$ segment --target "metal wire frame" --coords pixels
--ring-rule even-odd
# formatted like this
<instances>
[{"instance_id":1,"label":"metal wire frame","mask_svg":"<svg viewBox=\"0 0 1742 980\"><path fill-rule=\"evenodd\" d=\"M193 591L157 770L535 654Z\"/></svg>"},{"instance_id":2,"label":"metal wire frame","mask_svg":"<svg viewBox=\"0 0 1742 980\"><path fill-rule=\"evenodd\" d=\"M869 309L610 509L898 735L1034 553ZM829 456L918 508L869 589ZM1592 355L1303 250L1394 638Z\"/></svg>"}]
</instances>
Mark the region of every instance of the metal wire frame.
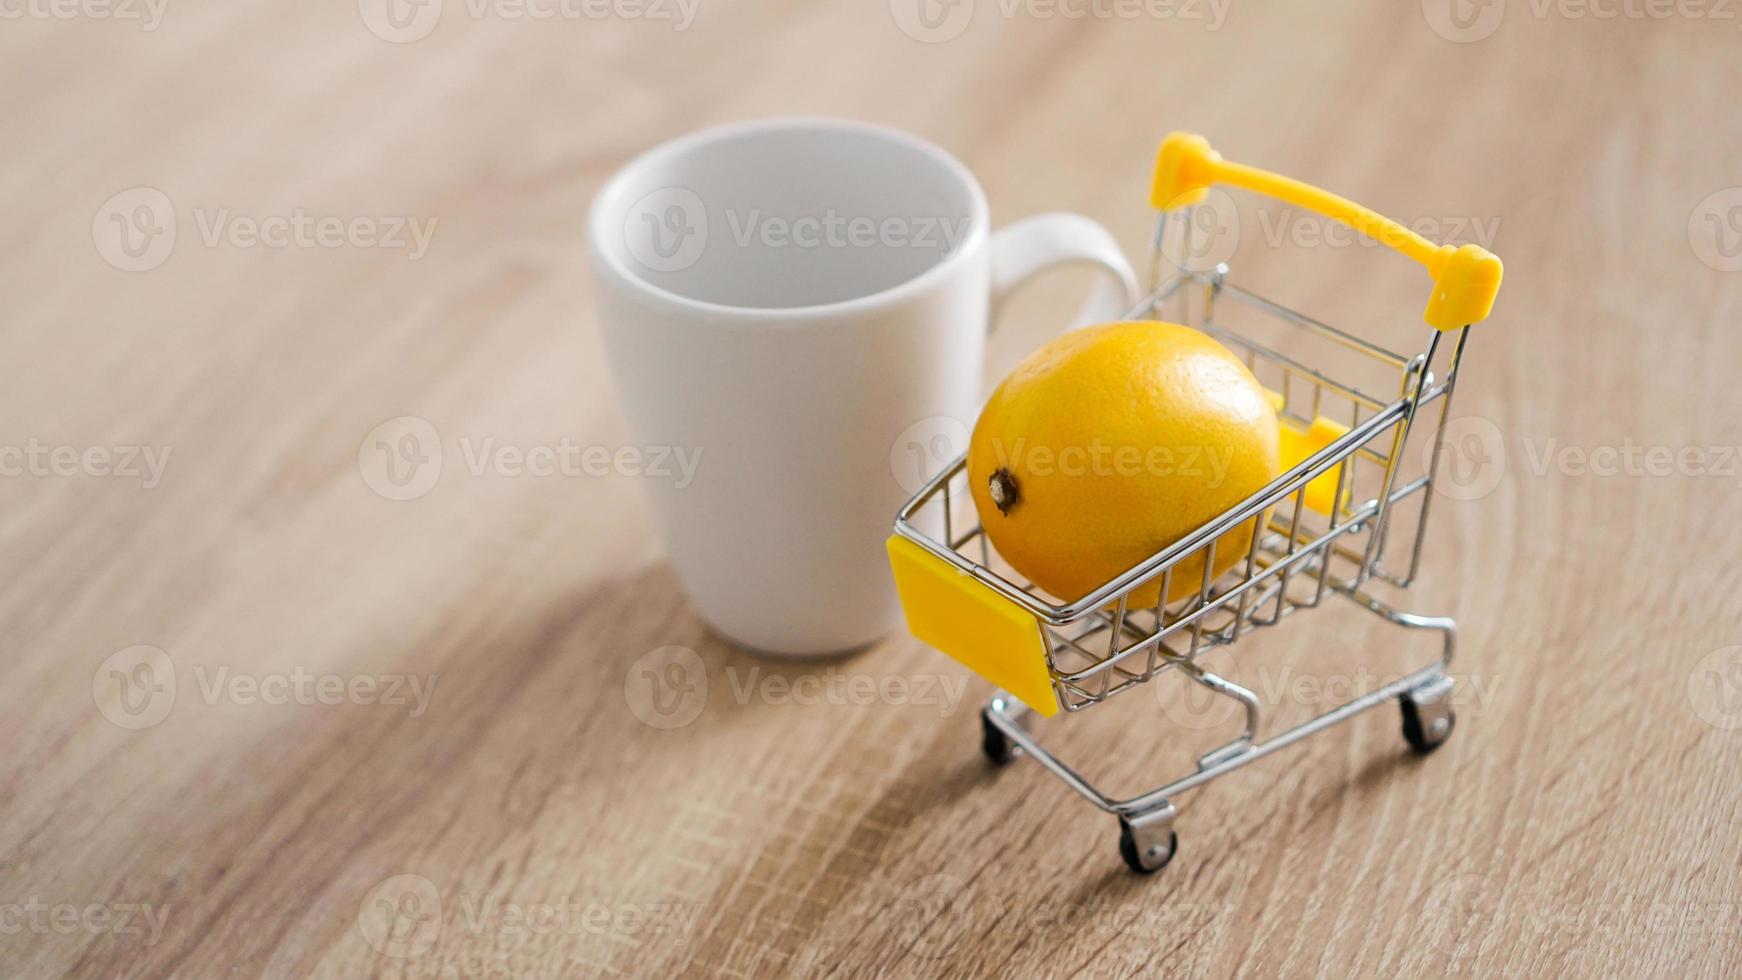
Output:
<instances>
[{"instance_id":1,"label":"metal wire frame","mask_svg":"<svg viewBox=\"0 0 1742 980\"><path fill-rule=\"evenodd\" d=\"M928 482L899 512L895 531L1027 610L1040 623L1047 640L1047 664L1060 705L1071 713L1172 671L1243 708L1241 734L1199 756L1195 770L1126 800L1102 792L1039 743L1026 727L1030 710L1004 691L994 692L982 712L989 747L1004 742L994 759L1027 754L1095 806L1120 818L1122 852L1133 869L1150 872L1169 862L1176 848L1173 797L1373 708L1394 700L1403 704L1406 734L1419 751L1443 740L1450 730L1452 681L1447 672L1457 643L1455 621L1400 611L1365 590L1371 580L1406 589L1417 577L1442 442L1469 328L1458 331L1447 356L1444 333L1431 331L1422 354L1406 357L1230 283L1226 264L1206 273L1177 265L1168 281L1161 281L1167 215L1157 221L1150 293L1127 318L1160 317L1169 301L1176 305L1175 319L1208 332L1241 356L1258 377L1277 380L1283 420L1306 427L1319 417L1345 422L1347 431L1250 497L1081 598L1066 603L1047 596L1000 560L977 521L957 534L955 508L968 500L965 455ZM1233 646L1247 631L1279 624L1292 613L1316 607L1327 594L1341 596L1391 624L1440 635L1438 659L1388 684L1260 741L1261 707L1256 694L1202 666L1204 653ZM1348 379L1295 358L1216 318L1222 301L1234 301L1266 318L1353 353L1358 362L1397 373L1398 386L1392 398L1376 397ZM1424 473L1405 480L1401 465L1423 408L1437 404L1440 413L1426 444ZM1214 575L1214 556L1222 537L1249 524L1248 552L1221 575ZM1196 556L1204 558L1196 592L1170 603L1174 572ZM1337 475L1327 514L1307 506L1308 484L1333 472ZM1159 582L1159 599L1149 608L1131 609L1132 594ZM1420 499L1416 520L1399 526L1394 508L1411 496ZM1386 568L1385 556L1401 546L1409 557L1401 575ZM929 509L941 509L941 538L925 530ZM1192 317L1191 286L1202 286L1201 316ZM1183 219L1181 255L1189 254L1190 212ZM1441 380L1435 378L1436 359L1448 362Z\"/></svg>"},{"instance_id":2,"label":"metal wire frame","mask_svg":"<svg viewBox=\"0 0 1742 980\"><path fill-rule=\"evenodd\" d=\"M1152 317L1191 283L1204 285L1203 316L1192 323L1225 343L1258 372L1282 378L1284 415L1300 423L1343 409L1350 431L1286 472L1262 490L1087 595L1072 602L1053 601L1011 569L997 567L982 527L977 522L957 534L956 503L967 498L965 457L959 458L919 491L898 516L897 531L1021 605L1047 627L1048 665L1060 704L1068 711L1081 710L1198 658L1205 650L1234 643L1247 630L1276 624L1299 609L1316 607L1328 591L1360 589L1372 577L1407 587L1419 567L1429 488L1437 470L1438 446L1432 447L1428 472L1399 485L1400 460L1414 421L1424 404L1450 400L1466 333L1459 333L1445 381L1436 383L1430 371L1444 335L1432 330L1423 353L1409 359L1228 283L1225 265L1206 275L1186 271L1158 288L1128 316ZM1386 402L1218 322L1213 314L1219 297L1234 299L1276 320L1330 340L1399 375L1398 395ZM1380 565L1391 533L1391 505L1414 494L1423 497L1418 519L1409 533L1411 556L1407 574L1393 576ZM1194 595L1142 609L1131 608L1130 595L1159 581L1161 597L1171 595L1176 568L1201 556L1204 572ZM1211 575L1221 538L1247 524L1250 550L1220 577ZM1307 484L1334 470L1333 512L1320 516L1306 505ZM1377 469L1374 493L1357 504L1351 495L1364 469ZM919 529L928 506L942 509L941 540ZM1444 411L1432 435L1436 442L1444 430Z\"/></svg>"},{"instance_id":3,"label":"metal wire frame","mask_svg":"<svg viewBox=\"0 0 1742 980\"><path fill-rule=\"evenodd\" d=\"M1172 798L1373 708L1407 696L1424 702L1438 702L1449 697L1451 683L1447 671L1456 650L1456 624L1449 618L1418 615L1396 609L1365 592L1338 587L1334 591L1393 624L1415 630L1436 631L1441 639L1440 655L1430 663L1391 682L1259 742L1260 709L1255 693L1191 663L1181 665L1187 676L1214 693L1237 701L1245 711L1244 731L1229 742L1200 755L1194 770L1157 788L1123 799L1102 792L1056 755L1044 748L1026 727L1027 708L1004 691L996 691L988 701L983 716L1024 755L1029 755L1099 809L1128 818L1160 816L1163 829L1172 826Z\"/></svg>"}]
</instances>

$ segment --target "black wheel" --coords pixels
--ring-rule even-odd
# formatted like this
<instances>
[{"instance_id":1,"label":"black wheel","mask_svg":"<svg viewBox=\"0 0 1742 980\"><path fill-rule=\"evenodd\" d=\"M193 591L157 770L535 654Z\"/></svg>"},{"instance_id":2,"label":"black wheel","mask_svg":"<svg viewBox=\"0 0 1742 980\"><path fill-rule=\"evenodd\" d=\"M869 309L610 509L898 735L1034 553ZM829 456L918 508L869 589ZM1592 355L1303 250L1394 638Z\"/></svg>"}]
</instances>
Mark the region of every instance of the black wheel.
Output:
<instances>
[{"instance_id":1,"label":"black wheel","mask_svg":"<svg viewBox=\"0 0 1742 980\"><path fill-rule=\"evenodd\" d=\"M993 722L987 709L982 709L981 716L983 734L982 749L988 760L995 766L1007 765L1016 758L1020 750L1004 732Z\"/></svg>"},{"instance_id":2,"label":"black wheel","mask_svg":"<svg viewBox=\"0 0 1742 980\"><path fill-rule=\"evenodd\" d=\"M1412 751L1419 755L1429 754L1445 743L1449 738L1455 726L1455 715L1448 705L1443 715L1435 714L1429 724L1424 726L1419 706L1408 697L1400 697L1402 720L1402 732Z\"/></svg>"},{"instance_id":3,"label":"black wheel","mask_svg":"<svg viewBox=\"0 0 1742 980\"><path fill-rule=\"evenodd\" d=\"M1153 874L1168 865L1177 853L1178 845L1177 833L1170 831L1168 842L1165 848L1151 848L1149 854L1140 854L1135 839L1133 829L1125 819L1120 818L1120 852L1126 864L1135 872L1142 874Z\"/></svg>"}]
</instances>

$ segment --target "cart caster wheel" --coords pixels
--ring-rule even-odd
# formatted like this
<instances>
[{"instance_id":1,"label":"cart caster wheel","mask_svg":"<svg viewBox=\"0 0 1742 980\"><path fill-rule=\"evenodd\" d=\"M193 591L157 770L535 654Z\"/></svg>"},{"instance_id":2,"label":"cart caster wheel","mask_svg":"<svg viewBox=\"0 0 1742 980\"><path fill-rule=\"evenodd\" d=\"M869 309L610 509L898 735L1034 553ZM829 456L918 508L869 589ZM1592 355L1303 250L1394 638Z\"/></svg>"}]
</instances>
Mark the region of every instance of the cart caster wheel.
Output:
<instances>
[{"instance_id":1,"label":"cart caster wheel","mask_svg":"<svg viewBox=\"0 0 1742 980\"><path fill-rule=\"evenodd\" d=\"M982 747L984 753L991 764L1000 767L1008 764L1021 754L1021 750L991 719L987 709L982 709L981 716L983 734Z\"/></svg>"},{"instance_id":2,"label":"cart caster wheel","mask_svg":"<svg viewBox=\"0 0 1742 980\"><path fill-rule=\"evenodd\" d=\"M1162 869L1174 858L1178 848L1177 833L1170 830L1165 845L1152 844L1140 852L1133 827L1122 817L1120 823L1120 852L1126 864L1135 872L1142 874L1152 874Z\"/></svg>"},{"instance_id":3,"label":"cart caster wheel","mask_svg":"<svg viewBox=\"0 0 1742 980\"><path fill-rule=\"evenodd\" d=\"M1427 755L1443 745L1449 738L1455 726L1456 717L1448 703L1420 705L1407 696L1400 698L1402 718L1402 732L1412 751L1419 755Z\"/></svg>"}]
</instances>

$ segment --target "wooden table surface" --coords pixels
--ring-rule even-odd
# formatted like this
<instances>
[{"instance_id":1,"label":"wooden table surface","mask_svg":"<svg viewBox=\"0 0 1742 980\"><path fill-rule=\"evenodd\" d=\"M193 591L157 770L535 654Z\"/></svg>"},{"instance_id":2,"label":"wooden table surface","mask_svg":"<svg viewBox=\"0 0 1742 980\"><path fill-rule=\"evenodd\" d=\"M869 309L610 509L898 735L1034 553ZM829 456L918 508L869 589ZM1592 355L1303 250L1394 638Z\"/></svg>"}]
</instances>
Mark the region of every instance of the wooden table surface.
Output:
<instances>
[{"instance_id":1,"label":"wooden table surface","mask_svg":"<svg viewBox=\"0 0 1742 980\"><path fill-rule=\"evenodd\" d=\"M0 199L5 381L0 398L0 973L7 976L860 975L1733 975L1742 970L1742 633L1738 359L1742 357L1742 37L1730 8L1533 4L980 4L923 21L912 3L574 4L533 20L505 0L385 9L378 3L36 3L0 7ZM1312 179L1448 237L1488 244L1508 262L1498 313L1475 333L1459 405L1463 491L1437 502L1415 608L1462 621L1457 734L1424 760L1405 752L1394 710L1377 711L1183 798L1178 859L1155 878L1124 871L1113 824L1029 762L992 772L977 750L983 682L904 635L838 664L761 663L711 635L677 588L636 477L528 474L471 462L486 447L633 446L608 383L584 260L583 214L601 181L639 149L706 124L785 113L862 117L924 134L959 155L984 182L997 221L1063 208L1103 220L1135 256L1146 250L1145 178L1157 137L1176 127L1206 133L1228 155ZM1404 264L1273 209L1247 269L1302 307L1417 334L1422 285ZM1425 651L1329 609L1256 637L1236 669L1282 721L1298 720ZM1219 719L1145 693L1045 726L1061 753L1116 788L1139 791L1190 757ZM432 437L445 465L409 489L371 466L370 443ZM1084 279L1063 278L1026 295L1006 356L1065 313Z\"/></svg>"}]
</instances>

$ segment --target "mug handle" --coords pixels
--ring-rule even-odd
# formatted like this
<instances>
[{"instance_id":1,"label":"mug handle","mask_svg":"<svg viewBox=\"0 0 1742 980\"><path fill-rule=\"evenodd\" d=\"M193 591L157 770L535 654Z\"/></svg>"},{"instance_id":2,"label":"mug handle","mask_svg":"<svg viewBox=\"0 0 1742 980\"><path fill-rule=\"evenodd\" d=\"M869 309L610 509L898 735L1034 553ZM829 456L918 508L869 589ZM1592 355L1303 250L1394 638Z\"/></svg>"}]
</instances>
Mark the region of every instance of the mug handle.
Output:
<instances>
[{"instance_id":1,"label":"mug handle","mask_svg":"<svg viewBox=\"0 0 1742 980\"><path fill-rule=\"evenodd\" d=\"M1121 319L1140 299L1136 274L1112 235L1100 224L1079 214L1056 212L1026 217L999 230L990 238L991 278L991 324L995 326L1015 290L1049 268L1088 263L1103 272L1069 327L1073 328Z\"/></svg>"}]
</instances>

